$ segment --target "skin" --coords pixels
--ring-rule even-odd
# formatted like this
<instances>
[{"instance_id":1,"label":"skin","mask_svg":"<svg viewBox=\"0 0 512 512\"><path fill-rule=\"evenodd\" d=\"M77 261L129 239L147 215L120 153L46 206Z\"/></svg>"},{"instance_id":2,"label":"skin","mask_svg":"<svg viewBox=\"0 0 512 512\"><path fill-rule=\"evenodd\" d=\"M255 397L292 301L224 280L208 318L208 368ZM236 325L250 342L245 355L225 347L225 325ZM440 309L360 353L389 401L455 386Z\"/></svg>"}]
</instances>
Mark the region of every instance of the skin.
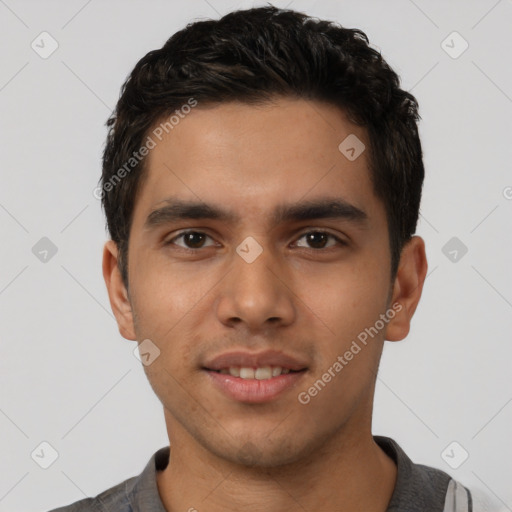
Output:
<instances>
[{"instance_id":1,"label":"skin","mask_svg":"<svg viewBox=\"0 0 512 512\"><path fill-rule=\"evenodd\" d=\"M427 270L424 241L416 235L404 247L396 277L391 279L387 222L384 206L372 191L366 151L350 162L337 148L347 135L354 134L369 147L365 130L350 123L338 108L316 101L277 98L271 105L251 106L235 102L204 108L200 104L166 135L148 155L148 176L136 201L128 251L129 293L124 286L117 265L117 246L110 240L104 245L103 274L121 335L128 340L151 340L162 352L145 370L151 386L162 403L171 449L170 465L157 475L158 488L166 510L248 511L329 510L385 512L396 482L396 465L372 439L371 426L375 381L384 341L399 341L407 336L421 293ZM256 352L274 348L307 361L308 370L295 387L263 405L235 402L213 387L201 366L211 357L236 348ZM276 205L322 197L340 197L368 213L368 224L361 226L344 219L321 219L273 224L270 215ZM235 223L209 219L182 220L145 230L143 225L149 213L170 196L188 200L199 200L229 209L239 217ZM306 406L298 401L297 394L308 389L347 350L360 332L374 324L394 303L402 308ZM264 250L250 265L236 253L235 248L250 235ZM346 242L344 246L329 236L324 247L312 245L303 234L322 229ZM177 234L192 228L209 236L192 244Z\"/></svg>"}]
</instances>

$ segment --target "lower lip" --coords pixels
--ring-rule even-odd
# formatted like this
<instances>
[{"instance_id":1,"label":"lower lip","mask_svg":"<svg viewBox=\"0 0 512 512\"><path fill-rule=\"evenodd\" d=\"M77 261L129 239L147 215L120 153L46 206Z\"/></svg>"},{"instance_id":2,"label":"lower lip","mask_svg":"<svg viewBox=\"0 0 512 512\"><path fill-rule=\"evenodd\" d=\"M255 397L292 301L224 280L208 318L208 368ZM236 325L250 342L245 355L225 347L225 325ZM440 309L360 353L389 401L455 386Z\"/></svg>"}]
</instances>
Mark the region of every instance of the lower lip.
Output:
<instances>
[{"instance_id":1,"label":"lower lip","mask_svg":"<svg viewBox=\"0 0 512 512\"><path fill-rule=\"evenodd\" d=\"M295 386L299 380L303 377L305 370L298 372L289 373L263 380L251 379L244 379L227 374L223 374L209 370L206 371L215 386L228 397L237 401L249 403L261 403L273 400L286 390Z\"/></svg>"}]
</instances>

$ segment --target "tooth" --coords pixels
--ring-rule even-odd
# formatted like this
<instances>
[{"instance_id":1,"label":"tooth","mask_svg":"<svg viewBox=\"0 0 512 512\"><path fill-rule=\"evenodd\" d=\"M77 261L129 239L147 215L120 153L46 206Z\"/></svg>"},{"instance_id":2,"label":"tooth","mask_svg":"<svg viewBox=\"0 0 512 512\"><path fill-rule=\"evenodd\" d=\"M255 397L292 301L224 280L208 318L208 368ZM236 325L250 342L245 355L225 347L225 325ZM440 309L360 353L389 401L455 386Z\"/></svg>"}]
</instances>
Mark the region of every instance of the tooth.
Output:
<instances>
[{"instance_id":1,"label":"tooth","mask_svg":"<svg viewBox=\"0 0 512 512\"><path fill-rule=\"evenodd\" d=\"M244 379L254 379L255 372L253 368L245 367L241 367L240 370L240 377Z\"/></svg>"},{"instance_id":2,"label":"tooth","mask_svg":"<svg viewBox=\"0 0 512 512\"><path fill-rule=\"evenodd\" d=\"M274 366L276 367L272 367L272 376L275 377L280 375L282 371L282 368L279 366Z\"/></svg>"},{"instance_id":3,"label":"tooth","mask_svg":"<svg viewBox=\"0 0 512 512\"><path fill-rule=\"evenodd\" d=\"M220 371L221 374L228 374L229 372L227 368L222 368Z\"/></svg>"},{"instance_id":4,"label":"tooth","mask_svg":"<svg viewBox=\"0 0 512 512\"><path fill-rule=\"evenodd\" d=\"M272 376L272 371L270 366L265 366L267 367L261 367L256 369L255 374L255 378L258 380L263 380L270 379Z\"/></svg>"},{"instance_id":5,"label":"tooth","mask_svg":"<svg viewBox=\"0 0 512 512\"><path fill-rule=\"evenodd\" d=\"M238 367L230 367L229 369L229 373L231 376L240 377L240 368Z\"/></svg>"},{"instance_id":6,"label":"tooth","mask_svg":"<svg viewBox=\"0 0 512 512\"><path fill-rule=\"evenodd\" d=\"M282 374L286 374L290 373L290 370L285 368L283 368L281 372Z\"/></svg>"}]
</instances>

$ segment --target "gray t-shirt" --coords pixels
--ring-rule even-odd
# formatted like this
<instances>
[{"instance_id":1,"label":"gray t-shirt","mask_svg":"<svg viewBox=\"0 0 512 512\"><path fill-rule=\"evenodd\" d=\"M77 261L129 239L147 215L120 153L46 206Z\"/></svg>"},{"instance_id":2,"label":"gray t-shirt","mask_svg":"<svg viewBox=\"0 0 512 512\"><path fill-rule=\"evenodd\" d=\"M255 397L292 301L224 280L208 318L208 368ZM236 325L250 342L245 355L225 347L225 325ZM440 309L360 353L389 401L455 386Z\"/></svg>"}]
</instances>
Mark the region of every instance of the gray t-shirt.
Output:
<instances>
[{"instance_id":1,"label":"gray t-shirt","mask_svg":"<svg viewBox=\"0 0 512 512\"><path fill-rule=\"evenodd\" d=\"M414 463L393 439L382 436L373 436L378 445L394 460L397 466L397 481L389 505L386 512L473 512L472 496L470 491L439 469ZM86 498L64 507L54 509L50 512L166 512L158 492L156 477L156 472L165 469L169 460L170 446L159 448L153 455L139 476L129 478L92 498Z\"/></svg>"}]
</instances>

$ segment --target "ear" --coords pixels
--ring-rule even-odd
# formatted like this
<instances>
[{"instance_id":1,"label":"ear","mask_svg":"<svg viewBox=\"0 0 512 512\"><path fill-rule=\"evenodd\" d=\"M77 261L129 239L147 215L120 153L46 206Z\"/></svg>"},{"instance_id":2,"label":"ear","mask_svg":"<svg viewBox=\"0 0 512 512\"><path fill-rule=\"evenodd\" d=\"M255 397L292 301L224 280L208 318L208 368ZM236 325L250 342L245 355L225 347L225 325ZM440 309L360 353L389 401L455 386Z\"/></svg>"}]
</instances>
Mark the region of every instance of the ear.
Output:
<instances>
[{"instance_id":1,"label":"ear","mask_svg":"<svg viewBox=\"0 0 512 512\"><path fill-rule=\"evenodd\" d=\"M128 293L122 279L121 274L118 268L118 249L116 244L113 240L109 240L104 244L102 270L107 289L112 310L116 318L120 334L126 339L134 341L136 340L133 318L132 309Z\"/></svg>"},{"instance_id":2,"label":"ear","mask_svg":"<svg viewBox=\"0 0 512 512\"><path fill-rule=\"evenodd\" d=\"M420 299L428 268L425 250L425 244L422 238L418 236L414 236L403 246L398 269L397 274L394 281L392 297L390 305L396 314L389 322L386 329L385 339L391 341L398 341L404 339L409 333L411 320Z\"/></svg>"}]
</instances>

